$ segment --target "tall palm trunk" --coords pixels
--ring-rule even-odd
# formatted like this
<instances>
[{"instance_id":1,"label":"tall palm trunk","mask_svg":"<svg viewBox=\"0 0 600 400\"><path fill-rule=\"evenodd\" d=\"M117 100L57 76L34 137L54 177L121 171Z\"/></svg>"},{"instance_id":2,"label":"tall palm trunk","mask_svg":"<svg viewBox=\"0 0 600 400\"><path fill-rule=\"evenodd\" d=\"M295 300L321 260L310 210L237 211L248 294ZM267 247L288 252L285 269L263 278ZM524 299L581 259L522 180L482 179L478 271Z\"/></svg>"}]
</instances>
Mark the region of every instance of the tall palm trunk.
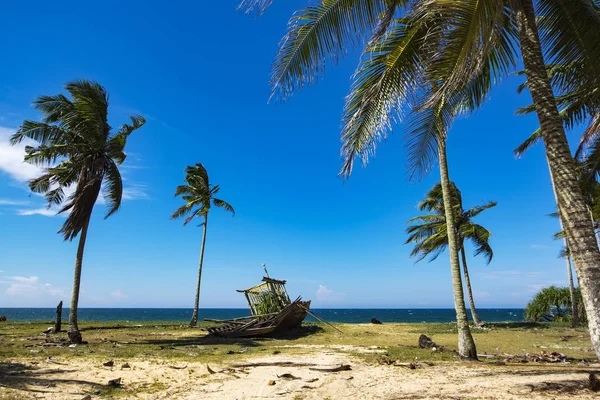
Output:
<instances>
[{"instance_id":1,"label":"tall palm trunk","mask_svg":"<svg viewBox=\"0 0 600 400\"><path fill-rule=\"evenodd\" d=\"M82 343L82 336L78 327L78 307L80 287L82 266L84 251L91 214L87 218L87 219L82 228L80 235L75 265L73 286L69 312L69 327L67 332L70 342L76 344Z\"/></svg>"},{"instance_id":2,"label":"tall palm trunk","mask_svg":"<svg viewBox=\"0 0 600 400\"><path fill-rule=\"evenodd\" d=\"M571 260L570 251L567 238L563 236L563 245L566 253L565 258L567 269L568 275L570 296L571 302L571 313L572 317L571 322L571 326L575 327L579 325L579 313L573 278ZM551 169L550 171L551 183L554 196L557 204L557 208L559 216L559 223L561 232L564 231L563 216L561 212L557 197L556 190L554 183L554 179Z\"/></svg>"},{"instance_id":3,"label":"tall palm trunk","mask_svg":"<svg viewBox=\"0 0 600 400\"><path fill-rule=\"evenodd\" d=\"M587 315L591 341L596 354L600 359L600 254L582 192L578 183L576 166L571 154L547 73L535 20L535 15L532 0L520 0L520 6L517 10L517 20L521 50L529 88L541 128L550 169L554 180L559 207L562 212L564 226L578 278Z\"/></svg>"},{"instance_id":4,"label":"tall palm trunk","mask_svg":"<svg viewBox=\"0 0 600 400\"><path fill-rule=\"evenodd\" d=\"M199 312L199 304L200 294L201 280L203 264L204 252L206 239L208 214L206 213L204 216L203 231L203 235L201 247L198 275L194 308L192 317L189 326L193 327L197 325L198 316Z\"/></svg>"},{"instance_id":5,"label":"tall palm trunk","mask_svg":"<svg viewBox=\"0 0 600 400\"><path fill-rule=\"evenodd\" d=\"M441 137L438 141L438 151L440 172L444 206L446 220L449 252L456 314L458 335L458 353L463 359L470 360L477 360L477 353L475 344L470 330L464 298L458 252L459 246L454 218L454 207L446 155L446 139Z\"/></svg>"},{"instance_id":6,"label":"tall palm trunk","mask_svg":"<svg viewBox=\"0 0 600 400\"><path fill-rule=\"evenodd\" d=\"M465 284L467 289L467 293L469 301L472 318L475 325L482 325L482 322L477 312L474 301L467 265L467 262L463 243L460 250L462 259L463 270L465 278Z\"/></svg>"}]
</instances>

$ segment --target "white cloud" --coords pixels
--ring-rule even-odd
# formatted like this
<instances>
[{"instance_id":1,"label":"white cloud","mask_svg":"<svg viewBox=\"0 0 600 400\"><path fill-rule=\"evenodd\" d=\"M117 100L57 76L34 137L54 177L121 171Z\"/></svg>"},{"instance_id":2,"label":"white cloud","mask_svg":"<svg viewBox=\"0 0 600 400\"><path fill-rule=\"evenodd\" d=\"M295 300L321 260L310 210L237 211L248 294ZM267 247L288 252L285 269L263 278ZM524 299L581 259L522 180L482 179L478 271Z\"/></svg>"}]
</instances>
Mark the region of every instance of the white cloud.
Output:
<instances>
[{"instance_id":1,"label":"white cloud","mask_svg":"<svg viewBox=\"0 0 600 400\"><path fill-rule=\"evenodd\" d=\"M128 296L119 289L116 290L111 292L110 295L113 299L119 300L123 300L128 298Z\"/></svg>"},{"instance_id":2,"label":"white cloud","mask_svg":"<svg viewBox=\"0 0 600 400\"><path fill-rule=\"evenodd\" d=\"M23 159L25 152L25 147L28 145L34 145L37 143L32 140L28 139L23 140L20 144L13 146L9 143L10 138L16 131L16 130L3 127L0 127L0 171L1 171L7 174L13 179L19 182L25 182L38 176L43 172L43 167L30 164L24 162Z\"/></svg>"},{"instance_id":3,"label":"white cloud","mask_svg":"<svg viewBox=\"0 0 600 400\"><path fill-rule=\"evenodd\" d=\"M28 139L23 140L19 145L11 146L9 142L10 138L17 130L4 127L0 127L0 173L6 173L11 179L24 186L30 180L39 176L44 172L45 168L41 166L37 166L26 163L23 160L25 153L25 147L29 145L36 145L35 141ZM123 190L123 199L128 200L147 199L148 195L145 190L146 186L133 183L127 183ZM50 216L48 217L56 216L60 207L54 206L50 208L44 207L22 208L16 210L16 214L26 216L35 215ZM17 201L6 199L0 199L0 205L13 206L23 206L29 204L29 202ZM75 188L72 186L65 189L65 196L67 197L73 193ZM102 194L97 201L98 204L105 204ZM135 167L127 165L130 169ZM122 180L126 181L125 176Z\"/></svg>"},{"instance_id":4,"label":"white cloud","mask_svg":"<svg viewBox=\"0 0 600 400\"><path fill-rule=\"evenodd\" d=\"M33 215L39 215L48 216L50 217L57 216L58 209L54 207L49 208L45 207L40 207L42 208L28 209L21 209L17 210L17 214L20 215L26 216Z\"/></svg>"},{"instance_id":5,"label":"white cloud","mask_svg":"<svg viewBox=\"0 0 600 400\"><path fill-rule=\"evenodd\" d=\"M36 283L39 279L39 277L37 276L24 277L22 276L14 276L10 277L4 277L7 279L17 282L21 283L32 284Z\"/></svg>"},{"instance_id":6,"label":"white cloud","mask_svg":"<svg viewBox=\"0 0 600 400\"><path fill-rule=\"evenodd\" d=\"M345 295L343 293L339 293L335 291L330 289L323 285L319 285L318 289L316 291L315 296L318 301L327 302L334 302L338 301L343 300Z\"/></svg>"},{"instance_id":7,"label":"white cloud","mask_svg":"<svg viewBox=\"0 0 600 400\"><path fill-rule=\"evenodd\" d=\"M19 201L7 199L0 199L0 205L15 206L20 206L29 204L29 202L25 201Z\"/></svg>"},{"instance_id":8,"label":"white cloud","mask_svg":"<svg viewBox=\"0 0 600 400\"><path fill-rule=\"evenodd\" d=\"M5 291L6 295L13 297L24 297L28 299L44 295L50 295L55 297L66 296L62 289L53 287L50 283L41 283L38 276L31 276L27 277L23 276L12 276L10 277L4 277L5 281L0 281L0 284L5 284L9 285Z\"/></svg>"}]
</instances>

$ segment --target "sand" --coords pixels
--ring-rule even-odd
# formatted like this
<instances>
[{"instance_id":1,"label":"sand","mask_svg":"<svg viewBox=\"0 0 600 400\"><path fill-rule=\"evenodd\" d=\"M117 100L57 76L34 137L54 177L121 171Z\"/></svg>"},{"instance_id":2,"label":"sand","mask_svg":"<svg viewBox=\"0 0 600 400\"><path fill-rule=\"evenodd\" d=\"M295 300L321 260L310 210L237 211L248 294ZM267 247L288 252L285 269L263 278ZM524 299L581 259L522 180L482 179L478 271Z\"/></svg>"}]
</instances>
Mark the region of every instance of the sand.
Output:
<instances>
[{"instance_id":1,"label":"sand","mask_svg":"<svg viewBox=\"0 0 600 400\"><path fill-rule=\"evenodd\" d=\"M170 361L115 360L115 367L104 367L97 361L78 359L43 361L33 364L28 361L8 360L14 363L12 369L0 377L0 398L29 399L81 399L88 393L93 398L168 399L343 399L560 399L599 399L600 395L587 389L588 376L591 371L600 370L600 365L540 364L513 364L498 366L482 363L445 362L416 369L388 365L370 364L350 355L348 351L377 351L376 347L350 349L346 346L304 346L303 351L309 350L310 354L294 355L272 355L241 360L236 358L235 363L260 363L287 362L316 364L321 367L330 367L345 364L351 365L352 370L332 373L310 370L308 366L281 367L267 366L228 369L229 364L210 365L211 374L205 364L191 362L174 364ZM108 380L122 378L122 387L111 392L105 386ZM127 361L131 368L120 368ZM286 378L281 375L290 373L293 377Z\"/></svg>"}]
</instances>

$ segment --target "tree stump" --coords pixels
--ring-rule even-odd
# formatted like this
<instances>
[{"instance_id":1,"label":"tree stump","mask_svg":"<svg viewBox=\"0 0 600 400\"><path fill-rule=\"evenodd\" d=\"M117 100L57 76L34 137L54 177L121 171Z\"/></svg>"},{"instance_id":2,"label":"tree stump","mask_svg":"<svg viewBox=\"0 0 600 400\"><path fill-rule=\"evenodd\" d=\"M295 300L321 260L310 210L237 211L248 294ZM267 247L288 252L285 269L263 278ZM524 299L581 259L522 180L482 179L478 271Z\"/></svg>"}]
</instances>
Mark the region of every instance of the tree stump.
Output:
<instances>
[{"instance_id":1,"label":"tree stump","mask_svg":"<svg viewBox=\"0 0 600 400\"><path fill-rule=\"evenodd\" d=\"M61 332L62 318L62 313L63 303L64 302L60 301L56 309L56 320L54 329L54 333L58 333Z\"/></svg>"}]
</instances>

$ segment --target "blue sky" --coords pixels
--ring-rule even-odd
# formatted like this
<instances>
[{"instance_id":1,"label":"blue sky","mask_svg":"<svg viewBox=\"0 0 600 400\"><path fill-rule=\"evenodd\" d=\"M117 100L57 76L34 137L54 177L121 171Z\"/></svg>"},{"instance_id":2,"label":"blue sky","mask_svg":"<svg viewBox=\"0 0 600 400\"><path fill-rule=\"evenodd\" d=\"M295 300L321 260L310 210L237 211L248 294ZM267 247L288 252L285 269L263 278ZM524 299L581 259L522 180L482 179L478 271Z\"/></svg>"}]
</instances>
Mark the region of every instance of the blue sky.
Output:
<instances>
[{"instance_id":1,"label":"blue sky","mask_svg":"<svg viewBox=\"0 0 600 400\"><path fill-rule=\"evenodd\" d=\"M91 223L84 261L80 307L192 307L202 229L184 226L167 218L180 203L173 195L175 187L182 182L186 165L202 161L214 182L221 185L220 195L237 209L235 218L216 208L210 218L200 307L244 307L244 299L234 290L254 285L261 276L263 261L268 265L271 276L287 279L289 294L313 300L314 307L453 307L447 253L432 263L414 264L405 242L405 221L417 214L416 204L439 177L435 171L418 184L407 184L402 126L381 145L367 168L357 168L346 184L336 177L340 164L339 145L340 116L359 53L351 52L315 86L306 88L283 104L268 104L270 66L291 12L306 5L305 0L277 1L260 19L236 11L236 0L213 2L111 1L11 2L3 5L3 61L0 65L0 307L36 306L49 307L70 297L76 243L63 242L56 232L64 219L46 208L40 196L30 195L25 182L40 170L22 163L22 149L8 146L8 139L24 119L39 118L29 104L39 95L59 93L67 81L84 78L100 81L110 93L110 121L113 127L125 122L128 115L138 113L147 117L148 124L129 138L127 160L123 167L126 200L117 214L104 221L102 204L97 205ZM450 134L448 148L451 176L462 191L466 208L494 199L499 206L482 214L477 220L493 232L494 261L487 267L482 258L469 258L476 303L481 307L522 307L541 286L567 283L564 260L556 258L561 244L551 238L559 223L546 215L555 207L542 147L533 149L524 159L515 160L512 150L536 128L536 117L515 117L515 109L530 102L529 94L516 95L519 78L511 77L498 88L484 108L467 120L458 121Z\"/></svg>"}]
</instances>

